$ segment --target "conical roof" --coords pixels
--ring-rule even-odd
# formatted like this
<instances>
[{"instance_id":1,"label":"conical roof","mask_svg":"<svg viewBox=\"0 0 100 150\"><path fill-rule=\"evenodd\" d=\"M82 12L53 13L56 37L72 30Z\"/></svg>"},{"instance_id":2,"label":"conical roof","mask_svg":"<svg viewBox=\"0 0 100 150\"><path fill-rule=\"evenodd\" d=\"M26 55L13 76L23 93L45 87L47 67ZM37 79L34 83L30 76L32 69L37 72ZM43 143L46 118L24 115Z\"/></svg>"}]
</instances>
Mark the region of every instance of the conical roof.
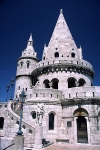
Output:
<instances>
[{"instance_id":1,"label":"conical roof","mask_svg":"<svg viewBox=\"0 0 100 150\"><path fill-rule=\"evenodd\" d=\"M61 8L60 13L60 15L59 16L56 24L52 35L50 41L48 45L48 47L46 47L44 51L46 53L42 55L45 56L46 59L50 59L55 57L55 53L59 53L59 57L62 58L60 57L65 57L70 58L72 53L76 54L75 55L75 58L79 58L79 55L77 47L74 41L70 31L63 15L63 12Z\"/></svg>"},{"instance_id":2,"label":"conical roof","mask_svg":"<svg viewBox=\"0 0 100 150\"><path fill-rule=\"evenodd\" d=\"M29 39L27 43L27 45L26 49L22 52L22 56L24 57L28 56L32 57L36 57L37 54L36 53L34 49L33 44L32 34L31 32Z\"/></svg>"}]
</instances>

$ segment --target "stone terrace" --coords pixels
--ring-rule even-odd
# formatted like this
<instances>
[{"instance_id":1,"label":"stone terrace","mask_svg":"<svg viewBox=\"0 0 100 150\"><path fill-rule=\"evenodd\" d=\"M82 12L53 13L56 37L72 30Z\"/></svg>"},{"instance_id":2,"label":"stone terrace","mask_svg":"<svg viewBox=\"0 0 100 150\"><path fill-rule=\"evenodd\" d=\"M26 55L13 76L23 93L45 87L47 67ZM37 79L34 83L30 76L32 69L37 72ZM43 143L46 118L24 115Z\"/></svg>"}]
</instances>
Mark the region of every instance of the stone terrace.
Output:
<instances>
[{"instance_id":1,"label":"stone terrace","mask_svg":"<svg viewBox=\"0 0 100 150\"><path fill-rule=\"evenodd\" d=\"M84 144L86 145L82 144L58 144L60 145L56 144L52 144L54 145L49 146L43 149L46 150L87 150L85 149L92 150L100 150L100 144L99 146L95 145L90 145Z\"/></svg>"}]
</instances>

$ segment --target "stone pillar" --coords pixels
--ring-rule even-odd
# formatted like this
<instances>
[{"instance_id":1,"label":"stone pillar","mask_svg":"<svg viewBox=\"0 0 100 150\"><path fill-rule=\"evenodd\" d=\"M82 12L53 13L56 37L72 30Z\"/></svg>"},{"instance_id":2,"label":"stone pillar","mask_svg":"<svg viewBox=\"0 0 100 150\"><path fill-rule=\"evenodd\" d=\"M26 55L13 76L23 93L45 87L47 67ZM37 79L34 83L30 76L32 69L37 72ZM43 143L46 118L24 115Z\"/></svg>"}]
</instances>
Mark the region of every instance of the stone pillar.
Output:
<instances>
[{"instance_id":1,"label":"stone pillar","mask_svg":"<svg viewBox=\"0 0 100 150\"><path fill-rule=\"evenodd\" d=\"M88 140L89 145L91 143L90 140L90 130L89 121L88 117L85 117L85 118L87 122L87 128Z\"/></svg>"},{"instance_id":2,"label":"stone pillar","mask_svg":"<svg viewBox=\"0 0 100 150\"><path fill-rule=\"evenodd\" d=\"M43 148L42 147L42 135L43 131L42 133L43 129L42 125L37 124L35 127L35 131L34 144L34 148L39 149Z\"/></svg>"},{"instance_id":3,"label":"stone pillar","mask_svg":"<svg viewBox=\"0 0 100 150\"><path fill-rule=\"evenodd\" d=\"M77 143L77 121L78 117L74 117L74 138L75 136L74 142Z\"/></svg>"},{"instance_id":4,"label":"stone pillar","mask_svg":"<svg viewBox=\"0 0 100 150\"><path fill-rule=\"evenodd\" d=\"M16 135L15 140L15 150L24 150L24 136L22 135Z\"/></svg>"}]
</instances>

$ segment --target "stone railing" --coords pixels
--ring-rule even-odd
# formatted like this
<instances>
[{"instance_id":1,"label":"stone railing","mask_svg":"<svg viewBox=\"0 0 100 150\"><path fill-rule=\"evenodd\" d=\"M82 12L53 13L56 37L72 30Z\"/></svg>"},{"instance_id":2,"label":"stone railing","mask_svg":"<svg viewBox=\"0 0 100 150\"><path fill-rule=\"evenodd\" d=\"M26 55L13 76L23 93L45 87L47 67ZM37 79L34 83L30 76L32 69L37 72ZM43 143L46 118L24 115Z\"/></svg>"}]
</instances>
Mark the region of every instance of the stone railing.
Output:
<instances>
[{"instance_id":1,"label":"stone railing","mask_svg":"<svg viewBox=\"0 0 100 150\"><path fill-rule=\"evenodd\" d=\"M12 121L16 124L19 124L20 115L19 117L12 109L11 104L12 106L12 101L9 101L8 105L7 109L8 107L8 113L11 120L14 120ZM29 122L28 122L24 119L22 119L22 128L28 131L29 133L34 135L34 131L35 127L30 125Z\"/></svg>"},{"instance_id":2,"label":"stone railing","mask_svg":"<svg viewBox=\"0 0 100 150\"><path fill-rule=\"evenodd\" d=\"M61 99L62 99L62 92L56 89L51 89L45 88L47 89L33 89L33 90L32 94L27 94L26 102L31 101L57 101Z\"/></svg>"},{"instance_id":3,"label":"stone railing","mask_svg":"<svg viewBox=\"0 0 100 150\"><path fill-rule=\"evenodd\" d=\"M43 89L32 89L34 90L30 92L30 95L28 92L26 102L36 102L40 101L49 103L50 102L59 102L64 99L74 99L74 100L79 98L80 99L86 99L90 98L93 99L91 98L96 99L100 99L100 87L96 86L93 86L89 87L80 87L68 88L67 90L61 91L60 91L56 89L47 89L49 88Z\"/></svg>"},{"instance_id":4,"label":"stone railing","mask_svg":"<svg viewBox=\"0 0 100 150\"><path fill-rule=\"evenodd\" d=\"M63 91L63 98L67 99L82 98L100 98L100 87L96 86L92 86L90 87L78 87L70 88L66 91L67 90Z\"/></svg>"},{"instance_id":5,"label":"stone railing","mask_svg":"<svg viewBox=\"0 0 100 150\"><path fill-rule=\"evenodd\" d=\"M58 60L44 60L37 63L35 69L39 68L40 67L46 66L54 64L67 64L65 65L69 64L72 64L84 66L90 68L92 71L93 69L92 65L88 62L84 60L80 60L70 59L64 60L64 57L62 60L56 59Z\"/></svg>"}]
</instances>

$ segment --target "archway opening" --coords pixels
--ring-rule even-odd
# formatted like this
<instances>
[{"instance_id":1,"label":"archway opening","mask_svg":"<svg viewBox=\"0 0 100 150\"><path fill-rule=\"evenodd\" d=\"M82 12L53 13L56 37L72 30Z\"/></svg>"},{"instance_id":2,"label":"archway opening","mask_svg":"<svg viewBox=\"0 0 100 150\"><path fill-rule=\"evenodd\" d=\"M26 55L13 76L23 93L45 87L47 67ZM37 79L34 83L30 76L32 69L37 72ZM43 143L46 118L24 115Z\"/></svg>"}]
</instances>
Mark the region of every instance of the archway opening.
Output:
<instances>
[{"instance_id":1,"label":"archway opening","mask_svg":"<svg viewBox=\"0 0 100 150\"><path fill-rule=\"evenodd\" d=\"M88 143L88 139L87 130L87 122L84 116L78 116L77 123L77 139L78 143Z\"/></svg>"},{"instance_id":2,"label":"archway opening","mask_svg":"<svg viewBox=\"0 0 100 150\"><path fill-rule=\"evenodd\" d=\"M52 82L52 88L54 89L58 89L58 84L59 80L57 79L53 79Z\"/></svg>"},{"instance_id":3,"label":"archway opening","mask_svg":"<svg viewBox=\"0 0 100 150\"><path fill-rule=\"evenodd\" d=\"M74 116L75 117L77 117L76 123L77 125L77 142L80 143L88 143L88 139L87 124L87 119L86 121L85 117L88 117L88 113L85 109L81 108L80 108L76 110L75 109Z\"/></svg>"},{"instance_id":4,"label":"archway opening","mask_svg":"<svg viewBox=\"0 0 100 150\"><path fill-rule=\"evenodd\" d=\"M76 87L76 82L75 84L76 80L76 79L72 77L68 79L68 88Z\"/></svg>"},{"instance_id":5,"label":"archway opening","mask_svg":"<svg viewBox=\"0 0 100 150\"><path fill-rule=\"evenodd\" d=\"M49 130L54 130L54 115L55 114L51 113L49 115Z\"/></svg>"},{"instance_id":6,"label":"archway opening","mask_svg":"<svg viewBox=\"0 0 100 150\"><path fill-rule=\"evenodd\" d=\"M50 80L45 79L47 80L44 80L44 83L43 81L45 88L50 88L49 81Z\"/></svg>"},{"instance_id":7,"label":"archway opening","mask_svg":"<svg viewBox=\"0 0 100 150\"><path fill-rule=\"evenodd\" d=\"M59 57L59 53L57 51L54 55L55 57Z\"/></svg>"},{"instance_id":8,"label":"archway opening","mask_svg":"<svg viewBox=\"0 0 100 150\"><path fill-rule=\"evenodd\" d=\"M4 122L4 118L2 117L0 117L0 130L3 130Z\"/></svg>"},{"instance_id":9,"label":"archway opening","mask_svg":"<svg viewBox=\"0 0 100 150\"><path fill-rule=\"evenodd\" d=\"M86 85L85 84L85 80L83 79L79 79L78 84L79 82L79 87L82 86Z\"/></svg>"}]
</instances>

